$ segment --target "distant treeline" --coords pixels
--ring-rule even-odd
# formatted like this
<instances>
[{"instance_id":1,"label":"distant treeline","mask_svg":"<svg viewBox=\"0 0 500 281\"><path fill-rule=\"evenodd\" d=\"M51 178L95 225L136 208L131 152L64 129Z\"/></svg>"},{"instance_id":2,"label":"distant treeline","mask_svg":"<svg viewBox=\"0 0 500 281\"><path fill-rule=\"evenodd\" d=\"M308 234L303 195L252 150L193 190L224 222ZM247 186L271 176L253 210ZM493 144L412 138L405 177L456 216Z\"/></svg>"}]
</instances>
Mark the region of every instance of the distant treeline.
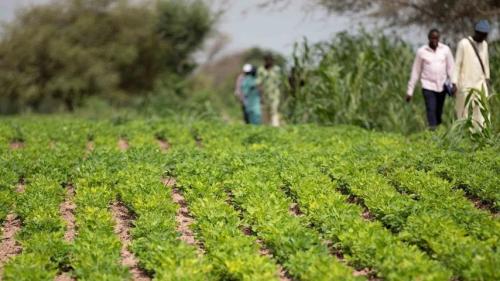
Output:
<instances>
[{"instance_id":1,"label":"distant treeline","mask_svg":"<svg viewBox=\"0 0 500 281\"><path fill-rule=\"evenodd\" d=\"M8 24L2 31L0 39L0 113L16 113L21 111L50 112L65 110L72 111L83 103L89 96L97 96L117 104L125 103L132 97L145 94L153 89L160 77L173 76L182 77L191 72L195 65L191 55L200 47L212 29L214 22L214 17L208 6L201 0L166 0L141 2L144 4L130 3L125 0L95 0L89 1L70 0L66 1L54 1L48 4L28 7L20 12L14 21Z\"/></svg>"}]
</instances>

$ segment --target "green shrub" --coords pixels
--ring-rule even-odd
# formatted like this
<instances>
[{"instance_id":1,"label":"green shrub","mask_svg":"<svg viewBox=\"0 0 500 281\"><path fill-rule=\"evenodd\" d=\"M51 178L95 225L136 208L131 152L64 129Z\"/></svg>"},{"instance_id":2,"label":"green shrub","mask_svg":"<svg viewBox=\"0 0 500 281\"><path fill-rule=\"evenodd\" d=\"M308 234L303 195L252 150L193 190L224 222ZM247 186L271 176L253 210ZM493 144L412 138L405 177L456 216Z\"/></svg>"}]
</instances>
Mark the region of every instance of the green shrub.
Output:
<instances>
[{"instance_id":1,"label":"green shrub","mask_svg":"<svg viewBox=\"0 0 500 281\"><path fill-rule=\"evenodd\" d=\"M122 104L127 102L131 96L143 95L153 89L156 81L167 73L174 73L185 75L192 67L191 54L198 49L212 28L213 22L210 10L202 1L196 0L191 1L169 0L159 1L156 9L145 4L131 4L124 0L106 0L86 1L73 0L69 1L54 1L48 4L32 6L21 11L16 19L5 27L0 38L0 105L0 113L12 113L28 110L42 112L50 112L66 110L72 111L83 104L84 100L91 96L97 96L111 101L115 104Z\"/></svg>"}]
</instances>

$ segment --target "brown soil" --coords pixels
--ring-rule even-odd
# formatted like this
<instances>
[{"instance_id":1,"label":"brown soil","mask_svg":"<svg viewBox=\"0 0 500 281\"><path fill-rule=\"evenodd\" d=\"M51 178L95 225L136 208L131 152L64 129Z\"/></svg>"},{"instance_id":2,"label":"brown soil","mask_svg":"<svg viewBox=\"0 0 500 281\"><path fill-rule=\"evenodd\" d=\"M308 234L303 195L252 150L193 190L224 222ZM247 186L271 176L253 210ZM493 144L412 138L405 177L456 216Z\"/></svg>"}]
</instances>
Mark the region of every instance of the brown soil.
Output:
<instances>
[{"instance_id":1,"label":"brown soil","mask_svg":"<svg viewBox=\"0 0 500 281\"><path fill-rule=\"evenodd\" d=\"M190 227L194 222L194 220L189 211L187 203L181 191L176 186L176 180L173 178L167 178L162 181L165 186L171 188L172 192L171 194L173 202L179 205L176 216L177 227L176 229L181 235L179 239L189 244L197 247L199 254L203 254L203 248L201 242L197 241L193 232Z\"/></svg>"},{"instance_id":2,"label":"brown soil","mask_svg":"<svg viewBox=\"0 0 500 281\"><path fill-rule=\"evenodd\" d=\"M344 254L343 250L335 246L332 240L322 239L322 243L326 246L330 254L335 257L341 262L347 264ZM359 197L352 195L348 196L347 201L352 204L356 204L361 206L365 209L361 216L365 219L371 221L375 220L374 216L364 204L363 200ZM372 269L368 269L356 270L354 268L353 273L354 276L365 276L368 280L373 281L377 281L381 280L376 276L376 272ZM295 216L303 216L304 214L300 209L299 203L295 202L290 205L289 210L290 213Z\"/></svg>"},{"instance_id":3,"label":"brown soil","mask_svg":"<svg viewBox=\"0 0 500 281\"><path fill-rule=\"evenodd\" d=\"M162 180L162 183L166 186L170 188L174 188L176 186L176 182L177 183L175 178L166 178Z\"/></svg>"},{"instance_id":4,"label":"brown soil","mask_svg":"<svg viewBox=\"0 0 500 281\"><path fill-rule=\"evenodd\" d=\"M364 268L366 269L358 270L354 271L353 274L355 276L365 276L370 281L378 281L383 280L376 276L376 272L373 270L368 268Z\"/></svg>"},{"instance_id":5,"label":"brown soil","mask_svg":"<svg viewBox=\"0 0 500 281\"><path fill-rule=\"evenodd\" d=\"M291 281L292 279L284 269L281 265L278 265L278 273L280 281Z\"/></svg>"},{"instance_id":6,"label":"brown soil","mask_svg":"<svg viewBox=\"0 0 500 281\"><path fill-rule=\"evenodd\" d=\"M95 143L92 141L88 141L86 145L86 152L88 153L92 152L95 148Z\"/></svg>"},{"instance_id":7,"label":"brown soil","mask_svg":"<svg viewBox=\"0 0 500 281\"><path fill-rule=\"evenodd\" d=\"M493 217L498 217L500 214L498 211L494 210L493 204L491 203L484 202L484 201L478 198L473 196L468 196L469 200L473 203L475 207L484 211L489 212L490 212Z\"/></svg>"},{"instance_id":8,"label":"brown soil","mask_svg":"<svg viewBox=\"0 0 500 281\"><path fill-rule=\"evenodd\" d=\"M494 218L498 217L500 213L498 209L496 209L493 203L494 202L486 202L476 195L470 192L467 187L463 185L460 185L454 188L459 189L460 189L464 191L464 196L471 202L472 202L475 207L476 208L490 213Z\"/></svg>"},{"instance_id":9,"label":"brown soil","mask_svg":"<svg viewBox=\"0 0 500 281\"><path fill-rule=\"evenodd\" d=\"M86 143L86 147L85 152L83 158L84 159L88 159L88 158L93 151L94 151L95 147L95 143L93 141L89 141Z\"/></svg>"},{"instance_id":10,"label":"brown soil","mask_svg":"<svg viewBox=\"0 0 500 281\"><path fill-rule=\"evenodd\" d=\"M118 146L121 151L125 151L128 150L130 145L129 144L128 140L124 139L125 138L120 138L118 142Z\"/></svg>"},{"instance_id":11,"label":"brown soil","mask_svg":"<svg viewBox=\"0 0 500 281\"><path fill-rule=\"evenodd\" d=\"M267 248L262 240L257 238L256 242L259 246L259 252L261 256L265 256L270 258L271 260L273 257L271 250ZM279 279L282 281L289 281L293 280L289 277L289 275L283 267L279 264L277 264ZM255 234L250 227L242 227L241 230L245 236L255 236Z\"/></svg>"},{"instance_id":12,"label":"brown soil","mask_svg":"<svg viewBox=\"0 0 500 281\"><path fill-rule=\"evenodd\" d=\"M351 194L351 196L350 194L347 200L348 203L360 205L360 206L364 206L364 204L363 199L357 196Z\"/></svg>"},{"instance_id":13,"label":"brown soil","mask_svg":"<svg viewBox=\"0 0 500 281\"><path fill-rule=\"evenodd\" d=\"M366 205L365 204L363 198L357 196L352 194L351 193L347 199L347 202L351 204L355 204L363 208L363 212L361 215L362 218L368 221L374 221L376 218L370 211Z\"/></svg>"},{"instance_id":14,"label":"brown soil","mask_svg":"<svg viewBox=\"0 0 500 281\"><path fill-rule=\"evenodd\" d=\"M171 149L171 144L167 141L162 139L158 139L158 144L162 152L166 152Z\"/></svg>"},{"instance_id":15,"label":"brown soil","mask_svg":"<svg viewBox=\"0 0 500 281\"><path fill-rule=\"evenodd\" d=\"M338 249L331 240L324 240L324 243L328 249L331 255L335 256L338 260L344 262L345 260L344 254L342 250L343 249Z\"/></svg>"},{"instance_id":16,"label":"brown soil","mask_svg":"<svg viewBox=\"0 0 500 281\"><path fill-rule=\"evenodd\" d=\"M362 214L362 218L369 221L373 221L375 220L375 216L367 209L366 208Z\"/></svg>"},{"instance_id":17,"label":"brown soil","mask_svg":"<svg viewBox=\"0 0 500 281\"><path fill-rule=\"evenodd\" d=\"M25 146L24 142L16 141L14 141L10 143L10 149L12 150L16 150L24 148Z\"/></svg>"},{"instance_id":18,"label":"brown soil","mask_svg":"<svg viewBox=\"0 0 500 281\"><path fill-rule=\"evenodd\" d=\"M73 277L72 277L70 273L65 272L60 274L55 277L54 281L75 281L77 280Z\"/></svg>"},{"instance_id":19,"label":"brown soil","mask_svg":"<svg viewBox=\"0 0 500 281\"><path fill-rule=\"evenodd\" d=\"M346 263L346 261L342 249L338 249L331 240L324 240L324 243L327 247L331 255L335 256L340 262ZM375 281L382 280L376 277L376 273L374 270L367 268L364 269L358 270L353 270L353 276L364 276L368 278L368 280L373 281Z\"/></svg>"},{"instance_id":20,"label":"brown soil","mask_svg":"<svg viewBox=\"0 0 500 281\"><path fill-rule=\"evenodd\" d=\"M64 236L65 240L69 242L73 241L76 235L75 221L75 214L76 206L73 200L75 193L75 189L73 185L68 185L66 188L66 197L64 202L60 206L60 211L61 215L67 226L67 228Z\"/></svg>"},{"instance_id":21,"label":"brown soil","mask_svg":"<svg viewBox=\"0 0 500 281\"><path fill-rule=\"evenodd\" d=\"M299 217L304 215L305 214L301 211L299 206L298 203L292 203L289 208L289 213L294 216Z\"/></svg>"},{"instance_id":22,"label":"brown soil","mask_svg":"<svg viewBox=\"0 0 500 281\"><path fill-rule=\"evenodd\" d=\"M130 272L132 276L132 280L137 281L148 281L152 279L146 274L146 272L139 267L139 263L137 259L133 253L128 249L131 242L130 227L131 229L134 218L133 215L129 212L128 208L121 202L114 202L111 207L111 211L113 215L115 222L115 232L119 237L122 244L121 255L122 261L122 265L129 268Z\"/></svg>"},{"instance_id":23,"label":"brown soil","mask_svg":"<svg viewBox=\"0 0 500 281\"><path fill-rule=\"evenodd\" d=\"M3 268L6 262L12 257L21 253L22 249L15 239L15 235L17 234L21 227L21 221L13 214L9 214L6 218L3 226L2 233L3 233L2 240L0 244L0 281L2 278Z\"/></svg>"},{"instance_id":24,"label":"brown soil","mask_svg":"<svg viewBox=\"0 0 500 281\"><path fill-rule=\"evenodd\" d=\"M24 179L20 179L19 182L16 187L16 192L19 193L24 193L26 188L26 187Z\"/></svg>"}]
</instances>

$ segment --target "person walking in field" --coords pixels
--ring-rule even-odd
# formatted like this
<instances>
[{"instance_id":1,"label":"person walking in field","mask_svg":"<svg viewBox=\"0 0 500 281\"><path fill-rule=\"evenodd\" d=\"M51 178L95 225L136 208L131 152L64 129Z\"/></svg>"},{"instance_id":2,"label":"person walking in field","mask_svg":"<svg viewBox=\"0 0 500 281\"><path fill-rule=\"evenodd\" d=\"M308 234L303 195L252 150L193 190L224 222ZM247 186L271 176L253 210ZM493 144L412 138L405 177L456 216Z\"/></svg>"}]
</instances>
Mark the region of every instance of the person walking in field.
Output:
<instances>
[{"instance_id":1,"label":"person walking in field","mask_svg":"<svg viewBox=\"0 0 500 281\"><path fill-rule=\"evenodd\" d=\"M261 124L261 95L257 84L256 77L256 69L250 65L243 70L245 71L243 80L241 86L241 92L243 93L245 102L245 112L250 124L257 125Z\"/></svg>"},{"instance_id":2,"label":"person walking in field","mask_svg":"<svg viewBox=\"0 0 500 281\"><path fill-rule=\"evenodd\" d=\"M488 48L487 38L490 31L490 26L487 20L481 20L476 24L474 35L461 40L458 45L456 55L456 67L452 76L452 82L457 90L455 109L456 113L458 119L465 119L469 117L469 109L471 103L466 104L466 99L472 88L480 91L484 90L486 95L489 96L489 88L490 70ZM476 128L480 127L484 127L484 117L481 112L481 108L473 102L472 105L472 119Z\"/></svg>"},{"instance_id":3,"label":"person walking in field","mask_svg":"<svg viewBox=\"0 0 500 281\"><path fill-rule=\"evenodd\" d=\"M240 104L242 109L243 117L245 124L249 124L250 122L247 113L245 103L245 99L244 95L242 91L242 86L245 76L245 72L248 72L252 70L252 65L248 64L243 65L243 70L238 76L236 82L235 92L234 93Z\"/></svg>"},{"instance_id":4,"label":"person walking in field","mask_svg":"<svg viewBox=\"0 0 500 281\"><path fill-rule=\"evenodd\" d=\"M270 119L270 124L275 127L280 126L279 107L281 93L280 89L281 85L281 68L274 64L274 59L271 54L267 54L264 59L264 65L259 68L257 72L257 83L262 91L263 97L265 115Z\"/></svg>"},{"instance_id":5,"label":"person walking in field","mask_svg":"<svg viewBox=\"0 0 500 281\"><path fill-rule=\"evenodd\" d=\"M412 100L416 84L419 78L421 82L425 101L427 119L430 130L433 130L442 123L442 117L447 91L451 94L452 90L447 84L452 75L454 67L454 61L452 53L450 49L447 45L440 43L440 32L436 29L432 29L428 35L428 44L425 45L418 49L415 60L413 65L411 77L408 86L406 97L407 103Z\"/></svg>"}]
</instances>

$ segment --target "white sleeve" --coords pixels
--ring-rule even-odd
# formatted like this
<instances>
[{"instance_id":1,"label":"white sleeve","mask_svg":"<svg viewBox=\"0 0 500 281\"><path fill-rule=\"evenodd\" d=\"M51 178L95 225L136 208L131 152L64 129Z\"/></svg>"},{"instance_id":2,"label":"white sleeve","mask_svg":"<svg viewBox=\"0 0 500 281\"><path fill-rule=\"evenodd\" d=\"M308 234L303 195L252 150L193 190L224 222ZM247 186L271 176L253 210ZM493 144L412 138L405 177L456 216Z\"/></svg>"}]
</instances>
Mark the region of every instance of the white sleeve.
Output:
<instances>
[{"instance_id":1,"label":"white sleeve","mask_svg":"<svg viewBox=\"0 0 500 281\"><path fill-rule=\"evenodd\" d=\"M455 60L455 65L452 77L451 78L451 82L457 85L461 76L463 63L464 55L464 41L462 40L458 45Z\"/></svg>"}]
</instances>

